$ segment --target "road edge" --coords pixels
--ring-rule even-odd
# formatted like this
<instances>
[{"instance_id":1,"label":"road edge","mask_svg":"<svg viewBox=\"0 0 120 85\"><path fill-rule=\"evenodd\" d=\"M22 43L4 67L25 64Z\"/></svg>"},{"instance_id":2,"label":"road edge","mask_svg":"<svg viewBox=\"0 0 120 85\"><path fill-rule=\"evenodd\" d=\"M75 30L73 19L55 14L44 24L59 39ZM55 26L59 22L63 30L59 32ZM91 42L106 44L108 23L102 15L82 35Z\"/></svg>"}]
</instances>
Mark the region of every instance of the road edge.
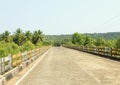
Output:
<instances>
[{"instance_id":1,"label":"road edge","mask_svg":"<svg viewBox=\"0 0 120 85\"><path fill-rule=\"evenodd\" d=\"M14 84L17 85L30 73L36 66L44 57L49 51L51 49L48 49L45 53L40 56L40 58L38 58L38 60L26 73Z\"/></svg>"}]
</instances>

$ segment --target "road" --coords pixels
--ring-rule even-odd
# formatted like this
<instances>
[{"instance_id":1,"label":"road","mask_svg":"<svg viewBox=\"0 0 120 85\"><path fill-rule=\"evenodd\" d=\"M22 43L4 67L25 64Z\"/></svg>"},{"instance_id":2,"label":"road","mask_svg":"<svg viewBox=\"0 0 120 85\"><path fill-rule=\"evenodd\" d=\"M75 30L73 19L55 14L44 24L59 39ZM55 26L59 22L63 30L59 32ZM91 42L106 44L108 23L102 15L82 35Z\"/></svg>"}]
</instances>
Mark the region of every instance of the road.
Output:
<instances>
[{"instance_id":1,"label":"road","mask_svg":"<svg viewBox=\"0 0 120 85\"><path fill-rule=\"evenodd\" d=\"M28 74L29 75L24 76L24 78L19 81L18 85L120 85L120 62L115 61L104 58L94 55L82 52L75 50L62 47L52 47L49 51L43 58Z\"/></svg>"}]
</instances>

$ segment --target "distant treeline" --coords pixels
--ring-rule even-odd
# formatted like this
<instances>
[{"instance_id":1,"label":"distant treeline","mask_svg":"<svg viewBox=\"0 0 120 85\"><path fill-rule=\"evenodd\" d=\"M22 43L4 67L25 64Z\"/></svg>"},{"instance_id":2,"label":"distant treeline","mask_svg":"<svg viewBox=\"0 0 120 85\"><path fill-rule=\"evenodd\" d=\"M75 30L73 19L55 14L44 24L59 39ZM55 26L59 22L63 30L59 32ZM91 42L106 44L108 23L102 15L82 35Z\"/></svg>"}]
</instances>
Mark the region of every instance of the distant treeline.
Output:
<instances>
[{"instance_id":1,"label":"distant treeline","mask_svg":"<svg viewBox=\"0 0 120 85\"><path fill-rule=\"evenodd\" d=\"M93 38L95 39L102 38L109 40L114 39L119 39L120 37L120 32L110 32L106 33L85 33L85 35L89 35Z\"/></svg>"},{"instance_id":2,"label":"distant treeline","mask_svg":"<svg viewBox=\"0 0 120 85\"><path fill-rule=\"evenodd\" d=\"M76 33L68 35L47 35L45 36L45 40L50 42L54 45L58 45L69 44L74 44L87 46L91 45L92 46L97 46L106 47L110 47L119 48L120 46L119 47L120 43L119 44L120 36L120 32L115 32L101 33L86 33L82 34L77 32Z\"/></svg>"},{"instance_id":3,"label":"distant treeline","mask_svg":"<svg viewBox=\"0 0 120 85\"><path fill-rule=\"evenodd\" d=\"M119 39L120 37L120 32L109 32L107 33L84 33L84 35L88 35L95 39L102 38L109 40L114 39ZM73 34L68 34L70 35L66 34L67 35L63 34L65 35L45 35L45 39L48 41L54 41L66 39L72 39Z\"/></svg>"},{"instance_id":4,"label":"distant treeline","mask_svg":"<svg viewBox=\"0 0 120 85\"><path fill-rule=\"evenodd\" d=\"M72 39L72 34L68 34L70 35L67 34L65 35L45 35L45 40L48 41L57 41L67 39Z\"/></svg>"},{"instance_id":5,"label":"distant treeline","mask_svg":"<svg viewBox=\"0 0 120 85\"><path fill-rule=\"evenodd\" d=\"M95 33L89 34L91 33L87 34L89 33L82 34L77 32L73 34L59 35L44 35L41 30L33 31L35 32L28 31L24 32L20 29L18 29L12 34L8 31L3 32L5 33L0 34L0 57L4 57L8 55L9 54L14 54L20 52L22 52L26 50L31 50L35 48L38 48L45 45L52 45L56 46L65 45L70 45L87 46L92 46L107 47L116 48L120 48L120 32L101 33Z\"/></svg>"}]
</instances>

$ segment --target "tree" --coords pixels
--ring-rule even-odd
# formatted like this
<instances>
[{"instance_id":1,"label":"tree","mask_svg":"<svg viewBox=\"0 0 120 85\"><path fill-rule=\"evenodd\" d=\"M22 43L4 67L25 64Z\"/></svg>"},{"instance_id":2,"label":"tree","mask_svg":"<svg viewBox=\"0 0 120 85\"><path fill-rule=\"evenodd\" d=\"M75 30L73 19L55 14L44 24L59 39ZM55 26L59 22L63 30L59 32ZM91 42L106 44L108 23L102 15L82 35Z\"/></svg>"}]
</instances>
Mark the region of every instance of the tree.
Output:
<instances>
[{"instance_id":1,"label":"tree","mask_svg":"<svg viewBox=\"0 0 120 85\"><path fill-rule=\"evenodd\" d=\"M26 37L27 42L28 41L32 41L32 33L30 31L26 31L25 35Z\"/></svg>"},{"instance_id":2,"label":"tree","mask_svg":"<svg viewBox=\"0 0 120 85\"><path fill-rule=\"evenodd\" d=\"M18 43L18 46L22 46L26 41L26 36L25 35L20 28L18 29L17 29L14 35L13 40L17 45Z\"/></svg>"},{"instance_id":3,"label":"tree","mask_svg":"<svg viewBox=\"0 0 120 85\"><path fill-rule=\"evenodd\" d=\"M118 40L114 39L111 39L113 40L106 40L105 43L106 43L105 46L108 47L112 48L116 47L116 41Z\"/></svg>"},{"instance_id":4,"label":"tree","mask_svg":"<svg viewBox=\"0 0 120 85\"><path fill-rule=\"evenodd\" d=\"M44 37L42 33L42 31L38 30L39 31L34 31L34 32L32 36L32 43L36 45L37 43L41 41L42 42Z\"/></svg>"},{"instance_id":5,"label":"tree","mask_svg":"<svg viewBox=\"0 0 120 85\"><path fill-rule=\"evenodd\" d=\"M71 42L71 40L67 38L66 38L62 40L61 39L61 44L64 45L65 45Z\"/></svg>"},{"instance_id":6,"label":"tree","mask_svg":"<svg viewBox=\"0 0 120 85\"><path fill-rule=\"evenodd\" d=\"M95 46L104 46L102 47L106 46L106 42L105 39L101 38L100 38L98 39L97 39L95 44L97 45Z\"/></svg>"},{"instance_id":7,"label":"tree","mask_svg":"<svg viewBox=\"0 0 120 85\"><path fill-rule=\"evenodd\" d=\"M120 39L118 39L116 43L116 47L119 48L120 48Z\"/></svg>"},{"instance_id":8,"label":"tree","mask_svg":"<svg viewBox=\"0 0 120 85\"><path fill-rule=\"evenodd\" d=\"M85 36L82 34L80 34L77 32L73 34L72 41L73 44L82 45L84 45L84 40Z\"/></svg>"},{"instance_id":9,"label":"tree","mask_svg":"<svg viewBox=\"0 0 120 85\"><path fill-rule=\"evenodd\" d=\"M84 46L94 46L93 40L90 36L86 35L85 39Z\"/></svg>"},{"instance_id":10,"label":"tree","mask_svg":"<svg viewBox=\"0 0 120 85\"><path fill-rule=\"evenodd\" d=\"M9 31L5 31L2 35L3 40L8 43L9 42L13 41L12 40L11 35L10 37L10 32Z\"/></svg>"}]
</instances>

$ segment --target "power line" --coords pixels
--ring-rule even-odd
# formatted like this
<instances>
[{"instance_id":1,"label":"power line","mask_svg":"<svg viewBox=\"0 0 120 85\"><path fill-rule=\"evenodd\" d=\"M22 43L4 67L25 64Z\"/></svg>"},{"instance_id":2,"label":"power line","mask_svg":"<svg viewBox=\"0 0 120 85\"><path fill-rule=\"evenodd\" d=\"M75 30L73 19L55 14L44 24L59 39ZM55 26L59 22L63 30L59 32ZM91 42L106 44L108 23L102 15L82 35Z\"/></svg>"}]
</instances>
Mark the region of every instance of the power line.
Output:
<instances>
[{"instance_id":1,"label":"power line","mask_svg":"<svg viewBox=\"0 0 120 85\"><path fill-rule=\"evenodd\" d=\"M94 28L98 28L102 27L103 29L103 26L110 25L112 22L112 24L116 22L117 19L117 23L119 21L120 23L120 16L119 15L115 15L117 16L114 16L109 19L105 22L94 27ZM114 20L115 20L115 21L114 22Z\"/></svg>"}]
</instances>

